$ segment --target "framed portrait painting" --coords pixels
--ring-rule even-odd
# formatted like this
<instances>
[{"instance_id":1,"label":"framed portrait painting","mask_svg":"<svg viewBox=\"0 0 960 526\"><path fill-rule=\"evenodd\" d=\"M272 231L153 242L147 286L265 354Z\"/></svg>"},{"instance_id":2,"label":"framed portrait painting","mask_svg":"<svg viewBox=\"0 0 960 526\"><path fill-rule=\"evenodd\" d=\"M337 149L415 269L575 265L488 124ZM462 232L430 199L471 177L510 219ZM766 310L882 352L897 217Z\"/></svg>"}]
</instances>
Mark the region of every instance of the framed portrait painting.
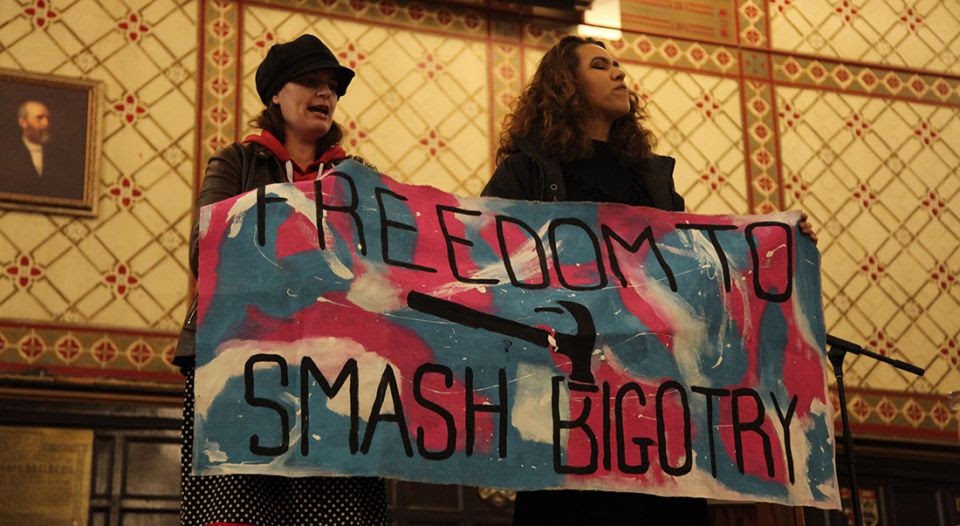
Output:
<instances>
[{"instance_id":1,"label":"framed portrait painting","mask_svg":"<svg viewBox=\"0 0 960 526\"><path fill-rule=\"evenodd\" d=\"M26 211L91 216L96 214L98 164L100 151L101 83L96 81L0 69L0 136L3 140L0 157L0 207Z\"/></svg>"}]
</instances>

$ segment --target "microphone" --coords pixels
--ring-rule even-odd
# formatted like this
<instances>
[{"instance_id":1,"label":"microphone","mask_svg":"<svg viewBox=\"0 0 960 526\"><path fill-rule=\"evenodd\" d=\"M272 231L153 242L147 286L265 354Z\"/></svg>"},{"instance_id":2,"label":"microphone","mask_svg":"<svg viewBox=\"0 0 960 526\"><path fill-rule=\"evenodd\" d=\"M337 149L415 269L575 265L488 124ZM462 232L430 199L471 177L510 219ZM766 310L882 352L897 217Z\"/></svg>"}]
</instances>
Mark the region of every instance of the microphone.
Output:
<instances>
[{"instance_id":1,"label":"microphone","mask_svg":"<svg viewBox=\"0 0 960 526\"><path fill-rule=\"evenodd\" d=\"M826 337L826 342L831 348L836 347L843 351L861 355L865 355L892 365L897 368L910 372L919 376L923 376L925 371L924 369L903 361L878 354L863 348L855 343L827 334ZM842 353L838 357L842 362ZM833 355L831 355L831 362L833 359Z\"/></svg>"},{"instance_id":2,"label":"microphone","mask_svg":"<svg viewBox=\"0 0 960 526\"><path fill-rule=\"evenodd\" d=\"M826 337L826 343L831 346L837 346L845 349L850 352L859 353L863 351L862 347L852 342L827 334Z\"/></svg>"}]
</instances>

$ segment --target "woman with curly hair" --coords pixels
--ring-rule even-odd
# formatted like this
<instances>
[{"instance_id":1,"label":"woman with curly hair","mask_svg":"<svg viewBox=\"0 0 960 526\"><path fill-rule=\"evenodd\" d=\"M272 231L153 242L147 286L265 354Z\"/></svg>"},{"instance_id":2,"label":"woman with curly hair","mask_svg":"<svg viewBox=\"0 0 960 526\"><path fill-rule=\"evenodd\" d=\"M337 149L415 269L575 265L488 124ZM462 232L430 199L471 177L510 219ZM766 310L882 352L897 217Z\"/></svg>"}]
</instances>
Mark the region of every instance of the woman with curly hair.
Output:
<instances>
[{"instance_id":1,"label":"woman with curly hair","mask_svg":"<svg viewBox=\"0 0 960 526\"><path fill-rule=\"evenodd\" d=\"M574 201L607 202L647 206L670 211L684 211L684 200L674 189L673 175L674 159L653 154L654 136L641 125L646 115L636 94L626 87L623 70L600 41L567 35L545 54L531 82L516 103L515 110L506 120L497 155L497 169L483 191L484 196L541 201ZM518 493L514 515L514 524L649 524L668 523L690 525L709 523L705 499L669 498L640 494L560 490Z\"/></svg>"},{"instance_id":2,"label":"woman with curly hair","mask_svg":"<svg viewBox=\"0 0 960 526\"><path fill-rule=\"evenodd\" d=\"M497 154L497 169L482 195L508 198L547 201L594 201L649 206L666 210L683 211L683 199L675 192L672 173L675 162L672 158L652 154L654 136L641 125L646 115L636 93L629 90L624 81L624 71L599 41L568 35L545 54L532 80L518 100L515 111L507 119Z\"/></svg>"},{"instance_id":3,"label":"woman with curly hair","mask_svg":"<svg viewBox=\"0 0 960 526\"><path fill-rule=\"evenodd\" d=\"M630 91L624 81L624 72L602 43L592 39L567 35L543 56L532 80L517 101L514 112L507 117L497 154L497 169L483 191L484 196L540 201L571 201L608 202L652 207L668 211L684 211L684 200L675 190L673 178L674 159L653 154L654 137L643 125L646 114L636 93ZM641 494L562 490L518 493L514 515L514 524L709 524L706 500L694 498L672 498ZM817 238L804 213L799 228L815 242Z\"/></svg>"},{"instance_id":4,"label":"woman with curly hair","mask_svg":"<svg viewBox=\"0 0 960 526\"><path fill-rule=\"evenodd\" d=\"M652 149L656 141L651 132L642 126L647 115L637 94L628 89L624 81L625 73L599 40L567 35L544 55L532 80L518 99L513 113L506 118L496 157L496 171L482 192L483 196L542 201L580 201L609 202L653 207L669 211L684 211L684 200L675 190L673 179L674 158L653 154ZM817 237L803 212L799 228L816 243Z\"/></svg>"}]
</instances>

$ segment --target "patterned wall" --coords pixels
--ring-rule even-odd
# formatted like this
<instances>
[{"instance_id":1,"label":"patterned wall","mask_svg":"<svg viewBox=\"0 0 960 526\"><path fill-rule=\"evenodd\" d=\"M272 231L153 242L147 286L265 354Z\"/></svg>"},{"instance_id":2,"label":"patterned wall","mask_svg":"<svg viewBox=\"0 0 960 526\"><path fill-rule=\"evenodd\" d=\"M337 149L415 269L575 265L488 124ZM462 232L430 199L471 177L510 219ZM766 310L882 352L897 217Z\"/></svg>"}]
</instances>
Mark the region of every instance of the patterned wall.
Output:
<instances>
[{"instance_id":1,"label":"patterned wall","mask_svg":"<svg viewBox=\"0 0 960 526\"><path fill-rule=\"evenodd\" d=\"M348 132L345 146L399 179L475 196L491 173L499 124L545 50L570 28L438 3L385 0L155 1L129 8L115 0L0 2L0 67L103 80L106 93L99 215L89 219L0 211L0 372L177 382L167 359L191 283L184 264L192 194L206 159L219 147L251 132L247 123L261 108L253 88L252 74L269 46L309 32L320 35L358 75L336 114ZM624 37L608 46L624 65L629 81L647 102L660 153L677 157L677 183L691 211L702 213L748 213L803 207L818 227L824 268L824 303L830 332L929 369L921 380L863 358L848 358L849 404L859 432L956 442L957 420L944 395L960 388L960 227L957 223L960 182L960 1L700 0L668 4L653 0L623 0Z\"/></svg>"},{"instance_id":2,"label":"patterned wall","mask_svg":"<svg viewBox=\"0 0 960 526\"><path fill-rule=\"evenodd\" d=\"M0 358L4 370L85 376L107 373L112 377L177 379L166 359L183 312L188 286L185 262L193 190L195 129L198 3L194 1L131 3L92 0L19 2L2 0L0 12L0 68L95 80L104 83L102 159L97 177L98 215L90 218L0 210Z\"/></svg>"},{"instance_id":3,"label":"patterned wall","mask_svg":"<svg viewBox=\"0 0 960 526\"><path fill-rule=\"evenodd\" d=\"M772 75L776 92L777 128L781 141L780 180L785 207L805 207L822 227L824 305L829 331L862 343L873 351L927 368L922 379L864 357L848 358L846 382L864 389L849 400L853 420L873 430L902 426L905 435L940 429L956 444L955 425L945 400L919 394L946 394L960 389L960 289L956 285L960 263L960 81L960 1L912 2L885 0L804 3L803 10L785 0L768 3Z\"/></svg>"}]
</instances>

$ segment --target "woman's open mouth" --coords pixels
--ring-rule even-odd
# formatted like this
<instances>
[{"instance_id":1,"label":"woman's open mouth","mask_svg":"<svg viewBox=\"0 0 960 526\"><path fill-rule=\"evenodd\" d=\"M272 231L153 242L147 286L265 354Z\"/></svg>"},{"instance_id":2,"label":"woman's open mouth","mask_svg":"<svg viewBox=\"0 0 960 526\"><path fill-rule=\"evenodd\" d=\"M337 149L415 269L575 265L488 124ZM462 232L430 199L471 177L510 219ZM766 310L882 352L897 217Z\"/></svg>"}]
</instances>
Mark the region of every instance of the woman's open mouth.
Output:
<instances>
[{"instance_id":1,"label":"woman's open mouth","mask_svg":"<svg viewBox=\"0 0 960 526\"><path fill-rule=\"evenodd\" d=\"M329 106L325 105L311 105L307 107L308 111L314 114L318 114L324 116L329 116L330 112Z\"/></svg>"}]
</instances>

